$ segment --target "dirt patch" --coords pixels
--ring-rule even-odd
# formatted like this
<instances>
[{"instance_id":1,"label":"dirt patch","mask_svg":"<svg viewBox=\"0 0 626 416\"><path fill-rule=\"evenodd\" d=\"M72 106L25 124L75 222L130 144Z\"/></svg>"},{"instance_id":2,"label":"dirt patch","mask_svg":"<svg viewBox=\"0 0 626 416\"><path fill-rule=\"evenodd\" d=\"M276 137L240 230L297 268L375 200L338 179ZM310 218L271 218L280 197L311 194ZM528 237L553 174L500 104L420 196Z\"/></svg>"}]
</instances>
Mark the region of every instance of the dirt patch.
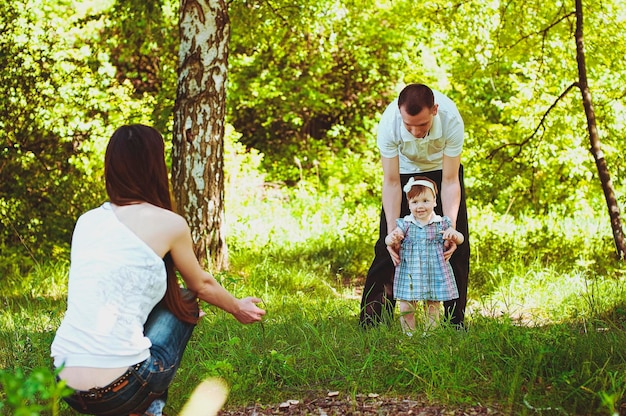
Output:
<instances>
[{"instance_id":1,"label":"dirt patch","mask_svg":"<svg viewBox=\"0 0 626 416\"><path fill-rule=\"evenodd\" d=\"M366 396L361 397L357 396L354 400L344 400L337 397L329 397L298 401L294 400L275 405L256 405L240 408L220 411L219 416L255 416L286 415L290 416L303 415L333 416L338 415L365 416L393 415L402 416L408 415L419 416L502 416L508 414L492 407L482 406L452 407L454 406L435 405L411 399L370 397Z\"/></svg>"}]
</instances>

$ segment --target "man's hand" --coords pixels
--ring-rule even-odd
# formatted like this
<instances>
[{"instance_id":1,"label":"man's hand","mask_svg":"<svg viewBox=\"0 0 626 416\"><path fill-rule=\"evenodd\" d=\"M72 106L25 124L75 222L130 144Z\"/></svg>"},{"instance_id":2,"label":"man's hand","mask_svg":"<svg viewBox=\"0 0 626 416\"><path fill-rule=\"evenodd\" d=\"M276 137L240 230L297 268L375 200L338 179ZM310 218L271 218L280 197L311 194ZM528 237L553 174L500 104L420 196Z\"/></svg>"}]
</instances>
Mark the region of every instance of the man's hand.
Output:
<instances>
[{"instance_id":1,"label":"man's hand","mask_svg":"<svg viewBox=\"0 0 626 416\"><path fill-rule=\"evenodd\" d=\"M447 262L450 259L454 252L457 248L457 244L451 240L445 240L444 243L444 251L443 256L444 254L444 258Z\"/></svg>"},{"instance_id":2,"label":"man's hand","mask_svg":"<svg viewBox=\"0 0 626 416\"><path fill-rule=\"evenodd\" d=\"M401 241L404 239L404 234L400 228L396 227L385 239L385 244L386 242L388 252L389 252L393 262L394 266L398 266L400 262L400 258L399 254L400 246Z\"/></svg>"},{"instance_id":3,"label":"man's hand","mask_svg":"<svg viewBox=\"0 0 626 416\"><path fill-rule=\"evenodd\" d=\"M398 266L400 262L399 249L399 244L395 245L388 245L387 248L388 252L389 252L393 262L394 266Z\"/></svg>"}]
</instances>

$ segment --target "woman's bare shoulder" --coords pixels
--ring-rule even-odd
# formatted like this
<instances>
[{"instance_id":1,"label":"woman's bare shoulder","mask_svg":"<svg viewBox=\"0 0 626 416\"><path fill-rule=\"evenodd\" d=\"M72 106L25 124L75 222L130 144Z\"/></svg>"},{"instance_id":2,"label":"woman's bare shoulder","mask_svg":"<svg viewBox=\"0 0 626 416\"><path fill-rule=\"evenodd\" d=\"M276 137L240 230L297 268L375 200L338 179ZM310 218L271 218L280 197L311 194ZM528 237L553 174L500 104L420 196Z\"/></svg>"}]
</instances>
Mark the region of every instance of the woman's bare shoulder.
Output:
<instances>
[{"instance_id":1,"label":"woman's bare shoulder","mask_svg":"<svg viewBox=\"0 0 626 416\"><path fill-rule=\"evenodd\" d=\"M181 231L185 231L189 229L188 223L184 217L177 213L167 209L162 208L149 204L147 204L149 208L149 214L148 214L151 218L151 220L155 222L155 227L160 225L165 227L177 229Z\"/></svg>"},{"instance_id":2,"label":"woman's bare shoulder","mask_svg":"<svg viewBox=\"0 0 626 416\"><path fill-rule=\"evenodd\" d=\"M152 232L159 230L177 234L189 230L186 220L180 215L170 210L147 203L136 204L121 206L115 206L114 209L116 214L120 220L132 229L138 231L142 230L147 231L152 230Z\"/></svg>"}]
</instances>

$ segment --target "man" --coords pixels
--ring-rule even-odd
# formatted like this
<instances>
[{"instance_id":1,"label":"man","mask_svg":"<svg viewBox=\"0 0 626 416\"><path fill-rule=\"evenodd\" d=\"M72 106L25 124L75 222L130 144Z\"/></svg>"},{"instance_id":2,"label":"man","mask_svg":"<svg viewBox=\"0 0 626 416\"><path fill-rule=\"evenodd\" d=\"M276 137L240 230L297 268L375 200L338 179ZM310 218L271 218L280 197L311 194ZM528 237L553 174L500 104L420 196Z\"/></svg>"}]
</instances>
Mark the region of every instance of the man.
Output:
<instances>
[{"instance_id":1,"label":"man","mask_svg":"<svg viewBox=\"0 0 626 416\"><path fill-rule=\"evenodd\" d=\"M446 96L422 84L411 84L406 86L384 112L379 123L377 141L381 156L383 170L382 205L379 238L375 246L375 256L367 275L361 303L360 324L364 327L372 326L392 318L395 301L393 297L393 284L394 268L392 257L398 259L398 247L388 249L384 241L389 231L396 227L396 219L409 214L408 203L402 188L411 177L417 174L430 178L436 182L440 192L437 198L436 214L449 216L453 227L465 236L465 242L459 246L451 242L446 242L445 258L450 259L459 292L459 299L444 302L445 317L457 327L463 327L466 303L470 253L466 206L461 159L464 136L464 123L454 103Z\"/></svg>"}]
</instances>

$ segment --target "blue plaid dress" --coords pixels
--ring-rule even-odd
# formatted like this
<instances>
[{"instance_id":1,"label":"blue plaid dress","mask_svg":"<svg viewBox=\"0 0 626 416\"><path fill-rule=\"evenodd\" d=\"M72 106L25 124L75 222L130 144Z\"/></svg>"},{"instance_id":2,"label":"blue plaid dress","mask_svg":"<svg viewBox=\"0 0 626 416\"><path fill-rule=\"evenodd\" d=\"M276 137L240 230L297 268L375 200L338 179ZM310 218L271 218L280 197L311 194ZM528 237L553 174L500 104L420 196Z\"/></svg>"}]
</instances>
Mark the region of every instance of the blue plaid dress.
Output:
<instances>
[{"instance_id":1,"label":"blue plaid dress","mask_svg":"<svg viewBox=\"0 0 626 416\"><path fill-rule=\"evenodd\" d=\"M443 245L444 241L441 232L451 226L451 221L449 217L435 215L429 224L423 226L413 219L412 214L407 216L396 220L397 225L402 229L405 235L400 248L400 262L395 271L393 291L395 299L407 301L417 301L422 300L443 301L457 299L459 296L451 264L443 258Z\"/></svg>"}]
</instances>

